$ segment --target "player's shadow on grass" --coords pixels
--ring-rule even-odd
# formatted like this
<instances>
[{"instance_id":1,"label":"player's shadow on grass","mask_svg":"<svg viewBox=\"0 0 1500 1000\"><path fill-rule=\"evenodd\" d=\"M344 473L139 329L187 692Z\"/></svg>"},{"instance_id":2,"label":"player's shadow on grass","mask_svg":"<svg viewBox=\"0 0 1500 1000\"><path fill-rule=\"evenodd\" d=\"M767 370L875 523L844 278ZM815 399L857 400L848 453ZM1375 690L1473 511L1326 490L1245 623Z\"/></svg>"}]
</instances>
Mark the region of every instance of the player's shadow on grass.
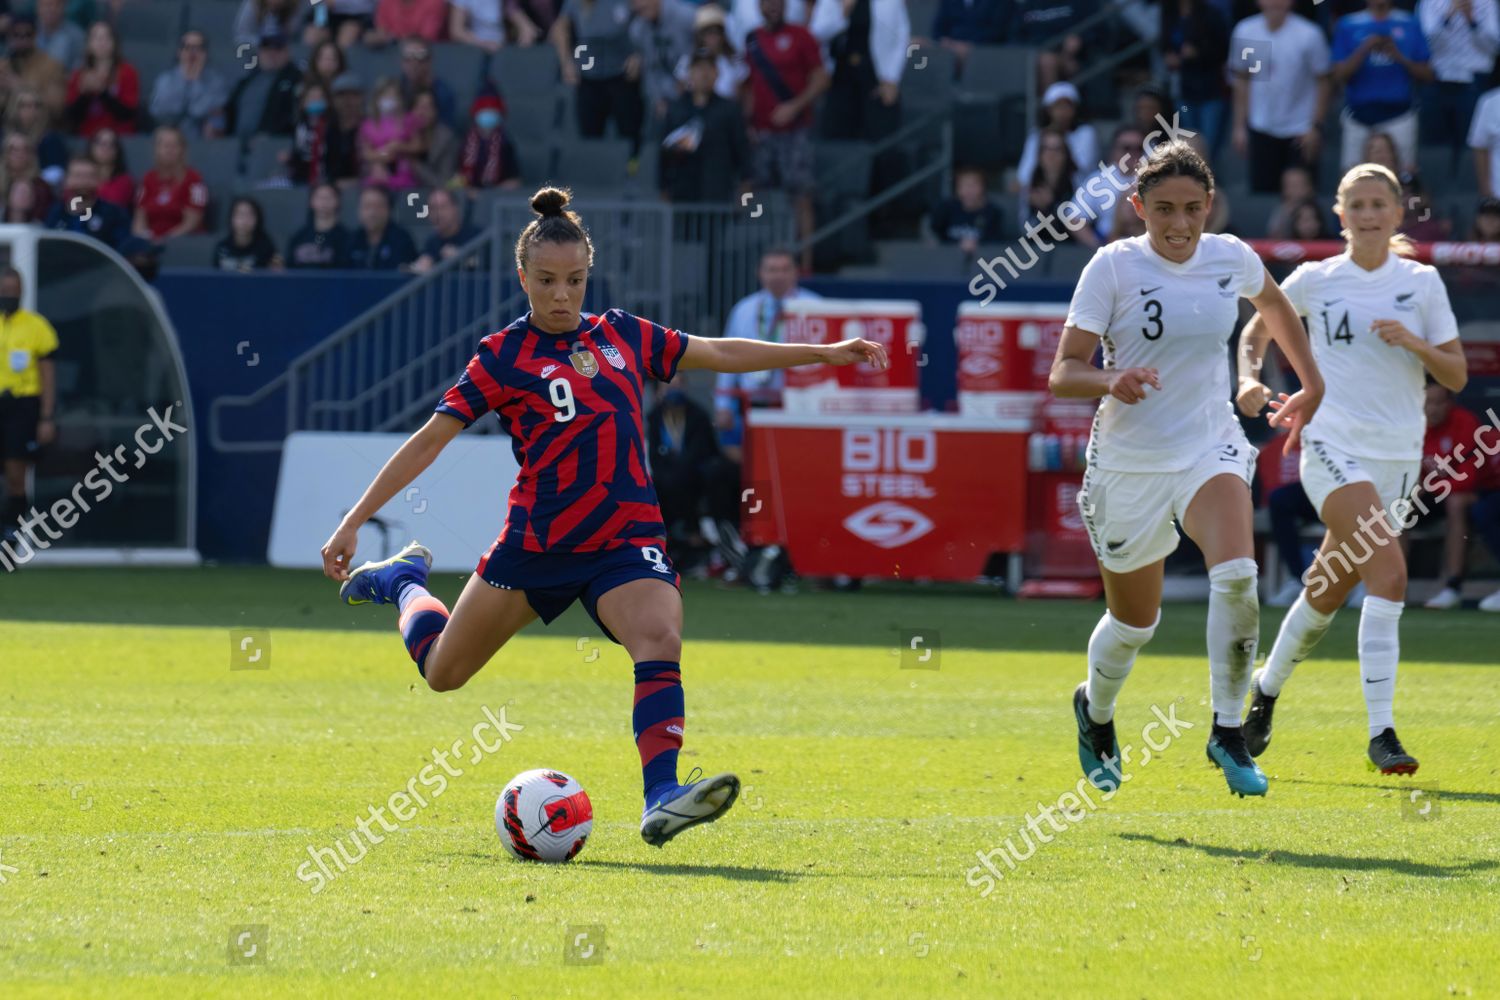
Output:
<instances>
[{"instance_id":1,"label":"player's shadow on grass","mask_svg":"<svg viewBox=\"0 0 1500 1000\"><path fill-rule=\"evenodd\" d=\"M1187 848L1213 857L1263 861L1307 868L1344 869L1358 871L1386 871L1396 874L1447 878L1490 870L1500 866L1500 862L1485 860L1451 865L1423 863L1404 859L1304 853L1284 850L1248 850L1193 843L1183 838L1169 840L1147 834L1119 833L1120 839L1142 842L1164 847Z\"/></svg>"},{"instance_id":2,"label":"player's shadow on grass","mask_svg":"<svg viewBox=\"0 0 1500 1000\"><path fill-rule=\"evenodd\" d=\"M585 868L598 868L617 869L663 875L711 876L740 881L790 883L801 879L803 874L775 869L730 865L701 865L654 863L638 863L602 860L583 860L574 863Z\"/></svg>"},{"instance_id":3,"label":"player's shadow on grass","mask_svg":"<svg viewBox=\"0 0 1500 1000\"><path fill-rule=\"evenodd\" d=\"M1467 792L1451 790L1440 785L1434 797L1440 801L1473 802L1500 804L1500 793L1492 792ZM1406 786L1391 784L1390 785L1350 782L1332 782L1301 779L1279 778L1278 783L1313 785L1329 787L1340 787L1400 792Z\"/></svg>"}]
</instances>

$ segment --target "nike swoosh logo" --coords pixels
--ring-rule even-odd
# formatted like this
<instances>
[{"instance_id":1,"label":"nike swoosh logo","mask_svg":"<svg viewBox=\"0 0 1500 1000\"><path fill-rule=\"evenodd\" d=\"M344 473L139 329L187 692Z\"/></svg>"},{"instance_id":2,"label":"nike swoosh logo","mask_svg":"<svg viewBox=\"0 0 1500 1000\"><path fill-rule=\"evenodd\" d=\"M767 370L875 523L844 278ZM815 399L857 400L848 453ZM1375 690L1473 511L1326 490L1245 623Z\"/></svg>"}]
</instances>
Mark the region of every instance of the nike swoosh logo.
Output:
<instances>
[{"instance_id":1,"label":"nike swoosh logo","mask_svg":"<svg viewBox=\"0 0 1500 1000\"><path fill-rule=\"evenodd\" d=\"M1150 294L1162 288L1164 286L1155 286L1149 289L1141 289L1140 295L1144 296Z\"/></svg>"},{"instance_id":2,"label":"nike swoosh logo","mask_svg":"<svg viewBox=\"0 0 1500 1000\"><path fill-rule=\"evenodd\" d=\"M1391 679L1389 678L1381 678L1379 679L1366 679L1365 682L1367 684L1371 684L1380 683Z\"/></svg>"},{"instance_id":3,"label":"nike swoosh logo","mask_svg":"<svg viewBox=\"0 0 1500 1000\"><path fill-rule=\"evenodd\" d=\"M1327 299L1323 302L1325 306L1330 306L1342 301L1342 297L1338 297L1340 298Z\"/></svg>"},{"instance_id":4,"label":"nike swoosh logo","mask_svg":"<svg viewBox=\"0 0 1500 1000\"><path fill-rule=\"evenodd\" d=\"M1414 294L1414 292L1408 292L1396 296L1396 301L1399 303L1403 303L1409 300Z\"/></svg>"},{"instance_id":5,"label":"nike swoosh logo","mask_svg":"<svg viewBox=\"0 0 1500 1000\"><path fill-rule=\"evenodd\" d=\"M1108 551L1113 552L1117 550L1125 544L1124 540L1116 542L1106 542L1106 547Z\"/></svg>"}]
</instances>

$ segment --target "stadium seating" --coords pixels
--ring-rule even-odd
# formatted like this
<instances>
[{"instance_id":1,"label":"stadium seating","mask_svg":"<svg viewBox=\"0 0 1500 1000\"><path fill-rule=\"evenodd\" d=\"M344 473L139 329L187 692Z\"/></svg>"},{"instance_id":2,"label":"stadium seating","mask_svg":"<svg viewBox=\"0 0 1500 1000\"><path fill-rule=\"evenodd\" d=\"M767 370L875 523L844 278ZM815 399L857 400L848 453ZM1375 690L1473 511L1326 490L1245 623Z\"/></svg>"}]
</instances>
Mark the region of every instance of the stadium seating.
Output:
<instances>
[{"instance_id":1,"label":"stadium seating","mask_svg":"<svg viewBox=\"0 0 1500 1000\"><path fill-rule=\"evenodd\" d=\"M556 52L550 46L540 45L526 48L514 47L506 48L489 60L489 70L507 101L516 96L537 96L557 93L560 78Z\"/></svg>"},{"instance_id":2,"label":"stadium seating","mask_svg":"<svg viewBox=\"0 0 1500 1000\"><path fill-rule=\"evenodd\" d=\"M121 39L171 39L175 43L184 25L187 14L186 6L179 0L133 0L122 5L115 16L115 25ZM134 61L133 46L124 49L128 58Z\"/></svg>"},{"instance_id":3,"label":"stadium seating","mask_svg":"<svg viewBox=\"0 0 1500 1000\"><path fill-rule=\"evenodd\" d=\"M992 169L1016 162L1027 130L1026 111L1028 90L1033 88L1035 58L1031 49L1017 46L975 46L966 60L959 84L955 114L956 157L958 161Z\"/></svg>"},{"instance_id":4,"label":"stadium seating","mask_svg":"<svg viewBox=\"0 0 1500 1000\"><path fill-rule=\"evenodd\" d=\"M568 184L577 191L604 194L616 192L626 177L630 154L630 143L624 139L590 139L566 138L554 145L549 173L557 177L566 177Z\"/></svg>"},{"instance_id":5,"label":"stadium seating","mask_svg":"<svg viewBox=\"0 0 1500 1000\"><path fill-rule=\"evenodd\" d=\"M946 108L952 99L956 69L956 58L952 52L932 44L920 44L911 52L901 87L903 105L925 111L936 108Z\"/></svg>"},{"instance_id":6,"label":"stadium seating","mask_svg":"<svg viewBox=\"0 0 1500 1000\"><path fill-rule=\"evenodd\" d=\"M166 243L160 262L162 267L208 267L212 265L213 249L222 237L212 234L194 234L175 238Z\"/></svg>"}]
</instances>

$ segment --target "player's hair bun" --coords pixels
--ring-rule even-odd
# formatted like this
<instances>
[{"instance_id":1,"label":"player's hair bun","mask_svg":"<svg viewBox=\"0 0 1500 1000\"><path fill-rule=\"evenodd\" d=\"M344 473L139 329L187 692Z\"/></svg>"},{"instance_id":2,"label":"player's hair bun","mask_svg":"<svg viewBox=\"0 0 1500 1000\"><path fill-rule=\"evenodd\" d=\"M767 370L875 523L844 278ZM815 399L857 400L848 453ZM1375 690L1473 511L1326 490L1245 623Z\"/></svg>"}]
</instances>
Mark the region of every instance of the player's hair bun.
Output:
<instances>
[{"instance_id":1,"label":"player's hair bun","mask_svg":"<svg viewBox=\"0 0 1500 1000\"><path fill-rule=\"evenodd\" d=\"M530 204L533 211L543 218L563 216L567 207L571 200L569 192L555 187L548 187L538 190L531 200Z\"/></svg>"}]
</instances>

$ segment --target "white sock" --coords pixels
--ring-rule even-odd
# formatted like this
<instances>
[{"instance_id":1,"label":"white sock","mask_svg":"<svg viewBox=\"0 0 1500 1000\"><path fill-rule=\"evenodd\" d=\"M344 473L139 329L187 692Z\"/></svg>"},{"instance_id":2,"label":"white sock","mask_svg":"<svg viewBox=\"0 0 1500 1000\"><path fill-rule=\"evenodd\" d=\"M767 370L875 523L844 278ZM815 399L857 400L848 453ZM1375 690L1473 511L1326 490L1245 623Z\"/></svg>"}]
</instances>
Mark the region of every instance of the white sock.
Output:
<instances>
[{"instance_id":1,"label":"white sock","mask_svg":"<svg viewBox=\"0 0 1500 1000\"><path fill-rule=\"evenodd\" d=\"M406 583L398 597L398 607L400 614L404 615L409 604L420 597L430 596L429 591L421 585L413 583Z\"/></svg>"},{"instance_id":2,"label":"white sock","mask_svg":"<svg viewBox=\"0 0 1500 1000\"><path fill-rule=\"evenodd\" d=\"M1326 613L1321 612L1309 605L1305 589L1298 597L1283 620L1277 638L1261 672L1258 683L1260 691L1267 696L1276 697L1298 664L1307 657L1326 633L1334 617L1334 612Z\"/></svg>"},{"instance_id":3,"label":"white sock","mask_svg":"<svg viewBox=\"0 0 1500 1000\"><path fill-rule=\"evenodd\" d=\"M1358 651L1371 738L1385 729L1394 727L1393 706L1397 670L1399 659L1399 624L1404 604L1373 596L1366 596L1363 602L1358 633Z\"/></svg>"},{"instance_id":4,"label":"white sock","mask_svg":"<svg viewBox=\"0 0 1500 1000\"><path fill-rule=\"evenodd\" d=\"M1208 573L1211 587L1207 620L1207 642L1211 681L1211 702L1216 724L1222 727L1239 727L1258 643L1259 627L1259 609L1257 589L1257 566L1254 559L1246 557L1227 561L1211 567Z\"/></svg>"},{"instance_id":5,"label":"white sock","mask_svg":"<svg viewBox=\"0 0 1500 1000\"><path fill-rule=\"evenodd\" d=\"M1132 669L1137 651L1151 639L1160 620L1160 610L1155 621L1150 627L1142 628L1126 625L1106 611L1093 632L1088 647L1088 671L1087 682L1088 714L1095 723L1103 724L1112 718L1117 695Z\"/></svg>"}]
</instances>

